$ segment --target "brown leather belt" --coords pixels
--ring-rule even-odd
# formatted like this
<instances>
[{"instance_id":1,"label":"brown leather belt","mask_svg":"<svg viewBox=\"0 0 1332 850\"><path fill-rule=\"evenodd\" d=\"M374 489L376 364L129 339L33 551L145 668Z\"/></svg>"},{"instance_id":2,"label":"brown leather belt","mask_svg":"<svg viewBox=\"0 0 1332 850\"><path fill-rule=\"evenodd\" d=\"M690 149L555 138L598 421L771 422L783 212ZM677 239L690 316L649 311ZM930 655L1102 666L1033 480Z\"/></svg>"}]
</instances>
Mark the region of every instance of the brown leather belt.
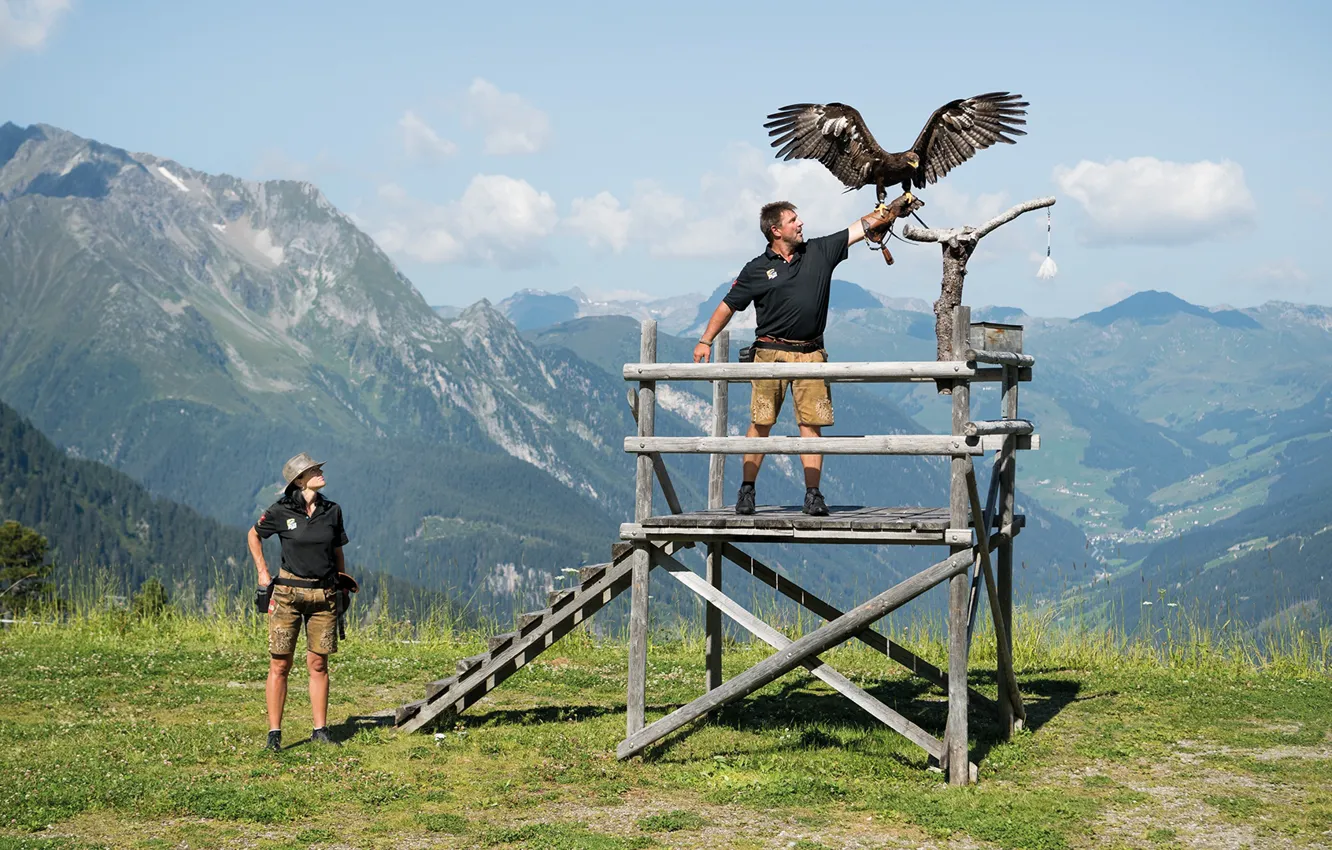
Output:
<instances>
[{"instance_id":1,"label":"brown leather belt","mask_svg":"<svg viewBox=\"0 0 1332 850\"><path fill-rule=\"evenodd\" d=\"M762 336L755 338L754 347L764 349L788 351L803 353L811 353L821 350L824 346L822 337L810 341L798 340L792 340L768 336Z\"/></svg>"}]
</instances>

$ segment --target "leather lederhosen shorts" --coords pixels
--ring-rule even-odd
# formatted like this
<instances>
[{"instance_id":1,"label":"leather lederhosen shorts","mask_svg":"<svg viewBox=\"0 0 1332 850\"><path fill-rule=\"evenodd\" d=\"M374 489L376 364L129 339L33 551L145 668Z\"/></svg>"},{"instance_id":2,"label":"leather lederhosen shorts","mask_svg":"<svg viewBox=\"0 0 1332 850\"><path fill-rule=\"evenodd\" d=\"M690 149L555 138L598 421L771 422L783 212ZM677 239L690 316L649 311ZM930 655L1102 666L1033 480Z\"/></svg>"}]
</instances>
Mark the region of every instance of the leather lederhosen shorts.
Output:
<instances>
[{"instance_id":1,"label":"leather lederhosen shorts","mask_svg":"<svg viewBox=\"0 0 1332 850\"><path fill-rule=\"evenodd\" d=\"M337 652L337 622L335 602L336 589L330 588L316 588L294 587L279 584L273 587L269 610L268 637L270 655L289 655L294 654L300 630L304 624L308 652L330 654ZM292 578L284 572L279 577Z\"/></svg>"},{"instance_id":2,"label":"leather lederhosen shorts","mask_svg":"<svg viewBox=\"0 0 1332 850\"><path fill-rule=\"evenodd\" d=\"M775 425L789 384L794 398L797 424L815 426L829 426L835 423L829 382L817 379L795 380L762 379L752 382L751 415L754 425ZM755 347L752 362L789 362L793 363L828 362L826 349L804 352Z\"/></svg>"}]
</instances>

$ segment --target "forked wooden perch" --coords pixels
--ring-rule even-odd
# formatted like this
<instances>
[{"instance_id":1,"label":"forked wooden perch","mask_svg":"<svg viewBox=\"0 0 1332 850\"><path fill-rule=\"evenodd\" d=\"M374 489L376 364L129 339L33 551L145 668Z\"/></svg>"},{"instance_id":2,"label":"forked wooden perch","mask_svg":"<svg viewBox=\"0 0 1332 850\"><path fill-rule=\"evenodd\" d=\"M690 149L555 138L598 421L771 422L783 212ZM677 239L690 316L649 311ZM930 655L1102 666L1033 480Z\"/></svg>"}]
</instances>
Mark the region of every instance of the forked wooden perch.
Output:
<instances>
[{"instance_id":1,"label":"forked wooden perch","mask_svg":"<svg viewBox=\"0 0 1332 850\"><path fill-rule=\"evenodd\" d=\"M942 244L943 272L940 297L934 304L936 319L937 359L941 361L955 359L952 349L954 308L962 303L962 293L967 263L982 237L1026 212L1055 205L1055 197L1045 197L1024 202L991 219L978 228L966 226L959 229L920 228L910 225L903 229L903 238L918 242L936 242ZM949 392L949 387L941 382L940 392Z\"/></svg>"}]
</instances>

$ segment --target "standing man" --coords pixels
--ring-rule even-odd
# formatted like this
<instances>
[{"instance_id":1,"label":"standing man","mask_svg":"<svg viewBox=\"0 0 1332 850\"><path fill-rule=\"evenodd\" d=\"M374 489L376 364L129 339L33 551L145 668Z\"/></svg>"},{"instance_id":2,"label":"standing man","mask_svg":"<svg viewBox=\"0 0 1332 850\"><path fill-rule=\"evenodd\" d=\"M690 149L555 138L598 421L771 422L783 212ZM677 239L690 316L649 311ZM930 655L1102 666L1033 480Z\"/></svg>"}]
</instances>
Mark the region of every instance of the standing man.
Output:
<instances>
[{"instance_id":1,"label":"standing man","mask_svg":"<svg viewBox=\"0 0 1332 850\"><path fill-rule=\"evenodd\" d=\"M822 336L826 326L832 271L848 254L849 246L869 237L880 242L896 218L921 205L903 196L889 205L879 207L844 230L805 242L802 223L793 204L785 200L764 205L760 213L760 227L769 245L763 253L746 264L714 312L694 350L694 363L708 361L713 341L735 313L754 303L758 315L753 362L827 362ZM752 381L751 422L747 437L767 437L776 421L789 383L791 384L801 438L821 437L821 428L834 422L829 384L826 380L764 380ZM806 488L803 511L810 516L829 515L820 487L822 455L802 454ZM736 514L749 515L755 512L755 483L764 455L759 453L744 455L743 481L737 497Z\"/></svg>"}]
</instances>

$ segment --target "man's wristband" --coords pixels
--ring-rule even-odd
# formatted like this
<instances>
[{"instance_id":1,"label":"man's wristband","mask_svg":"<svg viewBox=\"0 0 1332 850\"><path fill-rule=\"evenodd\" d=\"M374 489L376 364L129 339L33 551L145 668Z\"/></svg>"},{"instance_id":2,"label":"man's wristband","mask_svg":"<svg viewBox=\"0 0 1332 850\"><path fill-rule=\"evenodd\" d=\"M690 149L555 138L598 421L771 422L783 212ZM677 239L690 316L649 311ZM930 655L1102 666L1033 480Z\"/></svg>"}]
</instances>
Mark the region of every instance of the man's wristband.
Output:
<instances>
[{"instance_id":1,"label":"man's wristband","mask_svg":"<svg viewBox=\"0 0 1332 850\"><path fill-rule=\"evenodd\" d=\"M706 346L711 347L713 343L711 342L706 341L702 339L698 339L698 343Z\"/></svg>"}]
</instances>

